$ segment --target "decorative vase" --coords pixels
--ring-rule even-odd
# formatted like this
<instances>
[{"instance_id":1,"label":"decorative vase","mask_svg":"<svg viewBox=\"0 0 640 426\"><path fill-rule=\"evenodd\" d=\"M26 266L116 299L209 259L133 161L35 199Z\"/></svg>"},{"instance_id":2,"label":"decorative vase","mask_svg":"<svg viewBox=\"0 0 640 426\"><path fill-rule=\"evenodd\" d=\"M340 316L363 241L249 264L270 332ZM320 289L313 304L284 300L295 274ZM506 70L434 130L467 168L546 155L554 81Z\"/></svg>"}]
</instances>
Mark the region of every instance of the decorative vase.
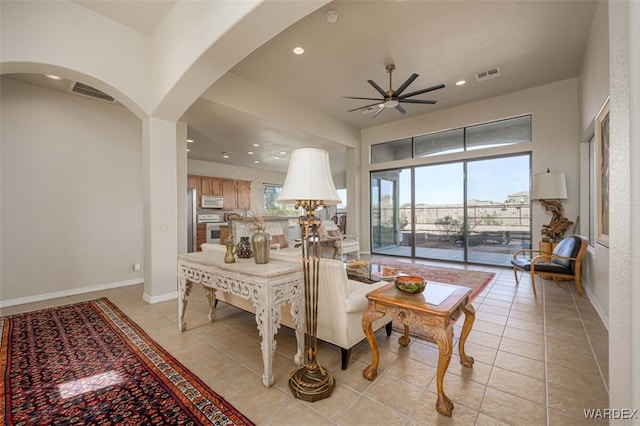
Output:
<instances>
[{"instance_id":1,"label":"decorative vase","mask_svg":"<svg viewBox=\"0 0 640 426\"><path fill-rule=\"evenodd\" d=\"M252 235L251 240L252 245L254 254L254 259L256 264L264 264L268 263L269 259L270 247L270 241L271 237L268 233L262 230L258 230L257 232Z\"/></svg>"},{"instance_id":2,"label":"decorative vase","mask_svg":"<svg viewBox=\"0 0 640 426\"><path fill-rule=\"evenodd\" d=\"M240 237L240 240L237 245L236 249L236 253L239 258L251 258L253 255L252 246L249 237Z\"/></svg>"}]
</instances>

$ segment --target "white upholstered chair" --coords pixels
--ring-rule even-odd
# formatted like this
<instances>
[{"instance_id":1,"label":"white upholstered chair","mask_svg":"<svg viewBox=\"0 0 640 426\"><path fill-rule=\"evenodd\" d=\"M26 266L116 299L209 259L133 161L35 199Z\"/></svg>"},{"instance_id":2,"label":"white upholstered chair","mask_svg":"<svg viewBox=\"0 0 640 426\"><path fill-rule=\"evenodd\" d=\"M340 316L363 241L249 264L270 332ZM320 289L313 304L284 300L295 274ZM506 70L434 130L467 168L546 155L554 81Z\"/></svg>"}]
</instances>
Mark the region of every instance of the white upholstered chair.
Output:
<instances>
[{"instance_id":1,"label":"white upholstered chair","mask_svg":"<svg viewBox=\"0 0 640 426\"><path fill-rule=\"evenodd\" d=\"M341 259L348 253L356 253L358 259L360 256L360 252L359 241L356 235L345 235L341 233L337 224L330 220L322 222L320 229L320 239L322 247L329 247L333 248L333 258L335 258L339 255Z\"/></svg>"}]
</instances>

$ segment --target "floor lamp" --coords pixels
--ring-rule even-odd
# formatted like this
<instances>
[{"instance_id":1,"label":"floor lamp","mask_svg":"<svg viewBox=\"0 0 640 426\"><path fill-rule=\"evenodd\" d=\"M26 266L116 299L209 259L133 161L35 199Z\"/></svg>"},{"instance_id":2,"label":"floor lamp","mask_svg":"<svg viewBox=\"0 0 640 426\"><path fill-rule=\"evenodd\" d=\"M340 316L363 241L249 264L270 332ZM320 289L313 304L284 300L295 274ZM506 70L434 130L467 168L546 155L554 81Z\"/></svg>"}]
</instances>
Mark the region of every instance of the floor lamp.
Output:
<instances>
[{"instance_id":1,"label":"floor lamp","mask_svg":"<svg viewBox=\"0 0 640 426\"><path fill-rule=\"evenodd\" d=\"M284 185L277 201L281 203L295 204L296 209L301 207L307 212L300 219L304 284L305 318L305 356L303 366L291 373L289 387L294 397L311 402L329 397L335 386L334 378L317 362L317 327L319 268L319 239L318 228L321 222L315 215L316 208L341 202L334 185L331 173L328 153L323 150L311 148L303 148L292 151L288 170Z\"/></svg>"}]
</instances>

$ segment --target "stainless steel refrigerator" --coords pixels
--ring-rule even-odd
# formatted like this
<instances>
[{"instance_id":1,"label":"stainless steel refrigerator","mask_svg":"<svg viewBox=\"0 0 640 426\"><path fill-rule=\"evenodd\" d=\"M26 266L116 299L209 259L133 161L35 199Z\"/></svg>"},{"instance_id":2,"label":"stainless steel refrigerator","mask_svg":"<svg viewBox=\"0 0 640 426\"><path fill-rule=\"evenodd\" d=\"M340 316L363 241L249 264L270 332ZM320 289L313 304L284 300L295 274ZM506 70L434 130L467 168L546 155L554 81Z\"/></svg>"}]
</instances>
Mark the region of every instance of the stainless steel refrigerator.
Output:
<instances>
[{"instance_id":1,"label":"stainless steel refrigerator","mask_svg":"<svg viewBox=\"0 0 640 426\"><path fill-rule=\"evenodd\" d=\"M196 198L197 194L195 189L187 189L187 252L193 252L197 251L197 222L196 217L197 213L196 208Z\"/></svg>"}]
</instances>

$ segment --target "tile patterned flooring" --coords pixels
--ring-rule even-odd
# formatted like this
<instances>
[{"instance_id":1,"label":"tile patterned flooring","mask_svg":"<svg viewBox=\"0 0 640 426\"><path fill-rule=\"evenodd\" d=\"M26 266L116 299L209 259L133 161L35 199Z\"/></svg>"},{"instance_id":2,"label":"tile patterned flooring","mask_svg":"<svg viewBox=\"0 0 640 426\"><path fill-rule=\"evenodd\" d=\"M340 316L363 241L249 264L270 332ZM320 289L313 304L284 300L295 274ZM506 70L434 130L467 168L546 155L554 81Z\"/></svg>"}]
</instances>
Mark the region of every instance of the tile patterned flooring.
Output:
<instances>
[{"instance_id":1,"label":"tile patterned flooring","mask_svg":"<svg viewBox=\"0 0 640 426\"><path fill-rule=\"evenodd\" d=\"M319 360L335 377L337 384L332 397L312 404L291 397L288 387L288 375L295 367L292 357L296 347L293 331L283 327L279 331L274 362L275 385L268 390L261 383L262 366L260 341L253 316L228 305L218 306L215 323L207 323L205 293L193 288L186 315L188 330L182 334L177 327L177 300L150 305L142 301L142 285L132 286L5 308L0 313L6 315L106 296L182 363L202 378L213 389L258 425L494 425L505 424L548 425L599 424L597 420L586 420L583 409L608 407L608 333L588 299L578 297L572 281L558 286L552 281L537 282L538 296L534 298L529 278L525 275L517 288L512 269L440 263L444 266L493 271L496 277L473 302L476 309L476 321L467 342L466 352L477 360L472 370L460 366L456 346L444 383L446 393L455 405L451 419L440 415L435 411L437 348L435 344L413 338L408 348L397 344L398 332L387 338L383 328L377 334L381 358L377 380L370 382L362 377L362 370L371 362L371 353L365 340L354 348L349 368L345 371L340 370L340 350L332 345L323 343L319 346ZM455 325L455 336L459 336L461 325Z\"/></svg>"}]
</instances>

